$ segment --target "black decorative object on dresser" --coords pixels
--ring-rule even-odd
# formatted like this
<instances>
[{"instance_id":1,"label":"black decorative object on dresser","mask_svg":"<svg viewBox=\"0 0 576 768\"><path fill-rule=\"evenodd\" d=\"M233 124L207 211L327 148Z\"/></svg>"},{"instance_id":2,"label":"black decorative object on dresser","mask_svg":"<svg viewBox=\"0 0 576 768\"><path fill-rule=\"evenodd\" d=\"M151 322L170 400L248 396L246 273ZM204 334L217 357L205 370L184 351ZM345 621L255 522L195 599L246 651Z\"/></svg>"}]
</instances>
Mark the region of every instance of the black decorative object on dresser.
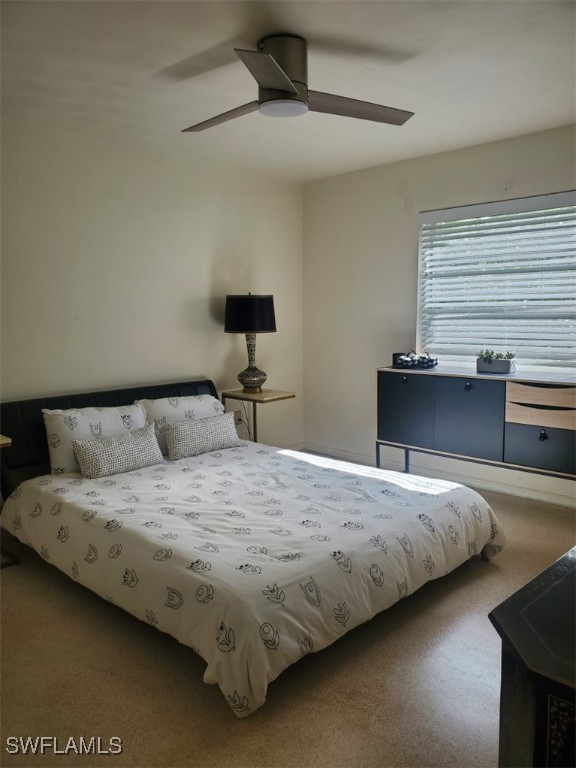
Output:
<instances>
[{"instance_id":1,"label":"black decorative object on dresser","mask_svg":"<svg viewBox=\"0 0 576 768\"><path fill-rule=\"evenodd\" d=\"M404 449L405 471L410 470L410 451L427 453L562 477L574 478L576 474L576 383L572 375L535 374L524 378L519 374L487 376L463 369L440 367L431 370L401 370L389 368L378 369L378 401L376 455L376 466L381 466L380 450L383 445Z\"/></svg>"}]
</instances>

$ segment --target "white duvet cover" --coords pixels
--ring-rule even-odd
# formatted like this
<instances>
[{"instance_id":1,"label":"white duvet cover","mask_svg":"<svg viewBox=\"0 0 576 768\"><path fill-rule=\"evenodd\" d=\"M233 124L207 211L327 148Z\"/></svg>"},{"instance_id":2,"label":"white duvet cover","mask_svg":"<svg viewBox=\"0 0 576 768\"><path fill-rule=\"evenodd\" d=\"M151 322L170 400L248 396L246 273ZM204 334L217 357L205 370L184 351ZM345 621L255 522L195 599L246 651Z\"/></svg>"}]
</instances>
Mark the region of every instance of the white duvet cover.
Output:
<instances>
[{"instance_id":1,"label":"white duvet cover","mask_svg":"<svg viewBox=\"0 0 576 768\"><path fill-rule=\"evenodd\" d=\"M45 476L22 483L6 503L1 515L2 525L56 567L96 593L193 648L207 663L203 681L218 684L237 717L248 716L264 703L268 684L303 655L322 649L350 630L435 578L446 574L477 553L489 558L503 547L505 539L488 504L475 491L453 483L374 469L244 441L241 446L102 479L87 480L77 476Z\"/></svg>"}]
</instances>

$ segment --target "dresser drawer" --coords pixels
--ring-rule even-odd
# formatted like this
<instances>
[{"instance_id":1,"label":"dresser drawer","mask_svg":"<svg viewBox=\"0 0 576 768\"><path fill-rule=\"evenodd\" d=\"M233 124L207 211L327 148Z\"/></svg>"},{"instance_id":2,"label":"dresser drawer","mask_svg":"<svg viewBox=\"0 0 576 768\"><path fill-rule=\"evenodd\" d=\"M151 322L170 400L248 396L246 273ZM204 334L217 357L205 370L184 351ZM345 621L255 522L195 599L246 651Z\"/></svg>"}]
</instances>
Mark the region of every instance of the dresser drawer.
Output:
<instances>
[{"instance_id":1,"label":"dresser drawer","mask_svg":"<svg viewBox=\"0 0 576 768\"><path fill-rule=\"evenodd\" d=\"M572 386L545 385L511 382L506 382L506 400L509 402L557 407L570 408L576 409L576 387Z\"/></svg>"},{"instance_id":2,"label":"dresser drawer","mask_svg":"<svg viewBox=\"0 0 576 768\"><path fill-rule=\"evenodd\" d=\"M529 405L512 402L506 402L505 421L507 422L545 427L549 427L576 431L576 409L557 408L535 405Z\"/></svg>"},{"instance_id":3,"label":"dresser drawer","mask_svg":"<svg viewBox=\"0 0 576 768\"><path fill-rule=\"evenodd\" d=\"M573 475L576 473L576 446L575 435L572 430L549 428L525 424L507 423L505 427L504 461L507 463Z\"/></svg>"}]
</instances>

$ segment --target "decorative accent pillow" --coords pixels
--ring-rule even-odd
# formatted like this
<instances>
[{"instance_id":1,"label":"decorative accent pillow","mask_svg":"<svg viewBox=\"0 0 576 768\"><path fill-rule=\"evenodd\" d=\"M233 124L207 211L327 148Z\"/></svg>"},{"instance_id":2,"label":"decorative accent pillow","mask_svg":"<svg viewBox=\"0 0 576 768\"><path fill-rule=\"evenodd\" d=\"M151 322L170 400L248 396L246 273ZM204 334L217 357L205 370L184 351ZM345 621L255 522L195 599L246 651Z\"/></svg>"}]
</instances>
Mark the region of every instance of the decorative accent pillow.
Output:
<instances>
[{"instance_id":1,"label":"decorative accent pillow","mask_svg":"<svg viewBox=\"0 0 576 768\"><path fill-rule=\"evenodd\" d=\"M201 419L223 413L225 409L221 402L211 395L204 395L154 399L155 400L145 399L134 401L138 404L142 404L146 411L147 423L154 423L156 428L156 434L161 451L165 456L168 452L165 434L165 430L169 424L180 421Z\"/></svg>"},{"instance_id":2,"label":"decorative accent pillow","mask_svg":"<svg viewBox=\"0 0 576 768\"><path fill-rule=\"evenodd\" d=\"M126 433L128 431L141 428L146 425L146 411L142 405L128 405L115 407L91 407L64 410L58 409L43 409L45 427L47 436L52 474L78 473L80 469L72 444L72 440L88 440L94 438Z\"/></svg>"},{"instance_id":3,"label":"decorative accent pillow","mask_svg":"<svg viewBox=\"0 0 576 768\"><path fill-rule=\"evenodd\" d=\"M155 464L164 463L164 459L158 445L153 425L147 425L141 428L123 434L98 438L86 441L73 440L73 446L79 463L82 476L91 479L135 470Z\"/></svg>"},{"instance_id":4,"label":"decorative accent pillow","mask_svg":"<svg viewBox=\"0 0 576 768\"><path fill-rule=\"evenodd\" d=\"M228 412L216 416L189 421L184 421L168 424L165 429L165 433L168 450L168 459L173 460L198 455L203 453L237 446L241 444L234 422L234 412Z\"/></svg>"}]
</instances>

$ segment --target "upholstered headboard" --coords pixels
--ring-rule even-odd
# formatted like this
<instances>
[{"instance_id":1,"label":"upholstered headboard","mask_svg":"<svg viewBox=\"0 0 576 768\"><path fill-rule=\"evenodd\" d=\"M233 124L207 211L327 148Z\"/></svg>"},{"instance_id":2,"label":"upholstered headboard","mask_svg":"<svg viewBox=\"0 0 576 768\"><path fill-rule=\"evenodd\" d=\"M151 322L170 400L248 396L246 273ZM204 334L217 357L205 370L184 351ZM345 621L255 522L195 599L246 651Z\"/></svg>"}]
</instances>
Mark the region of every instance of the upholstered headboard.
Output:
<instances>
[{"instance_id":1,"label":"upholstered headboard","mask_svg":"<svg viewBox=\"0 0 576 768\"><path fill-rule=\"evenodd\" d=\"M0 451L2 471L1 483L3 499L7 497L17 485L25 479L50 472L48 448L42 409L61 409L91 407L107 407L130 404L139 399L151 399L206 394L218 397L217 391L211 379L197 381L141 386L127 388L33 399L0 403L0 433L13 440L11 446Z\"/></svg>"}]
</instances>

